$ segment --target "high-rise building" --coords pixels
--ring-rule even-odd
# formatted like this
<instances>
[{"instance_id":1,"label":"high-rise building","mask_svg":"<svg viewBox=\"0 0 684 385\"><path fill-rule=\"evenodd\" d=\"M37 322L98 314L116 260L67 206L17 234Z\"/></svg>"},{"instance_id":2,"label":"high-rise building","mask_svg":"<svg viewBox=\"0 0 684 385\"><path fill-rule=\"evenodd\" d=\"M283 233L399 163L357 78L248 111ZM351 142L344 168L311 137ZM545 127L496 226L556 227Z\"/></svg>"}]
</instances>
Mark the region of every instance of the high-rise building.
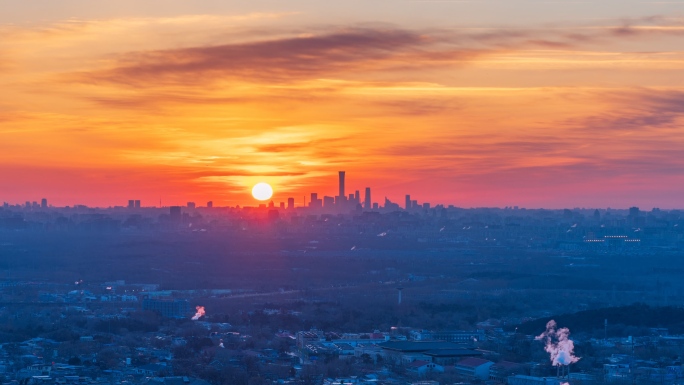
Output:
<instances>
[{"instance_id":1,"label":"high-rise building","mask_svg":"<svg viewBox=\"0 0 684 385\"><path fill-rule=\"evenodd\" d=\"M207 208L213 208L213 201L208 201L207 204Z\"/></svg>"},{"instance_id":2,"label":"high-rise building","mask_svg":"<svg viewBox=\"0 0 684 385\"><path fill-rule=\"evenodd\" d=\"M354 199L356 204L360 203L360 194L359 190L356 190L354 194Z\"/></svg>"},{"instance_id":3,"label":"high-rise building","mask_svg":"<svg viewBox=\"0 0 684 385\"><path fill-rule=\"evenodd\" d=\"M316 208L321 208L322 206L322 200L319 198L317 193L311 193L311 198L309 203L309 207Z\"/></svg>"},{"instance_id":4,"label":"high-rise building","mask_svg":"<svg viewBox=\"0 0 684 385\"><path fill-rule=\"evenodd\" d=\"M46 198L43 198L41 201L41 208L46 208L48 207L48 203Z\"/></svg>"},{"instance_id":5,"label":"high-rise building","mask_svg":"<svg viewBox=\"0 0 684 385\"><path fill-rule=\"evenodd\" d=\"M370 187L366 187L365 191L365 195L364 208L368 210L370 210L372 207L371 196L371 189Z\"/></svg>"},{"instance_id":6,"label":"high-rise building","mask_svg":"<svg viewBox=\"0 0 684 385\"><path fill-rule=\"evenodd\" d=\"M287 202L287 208L290 209L294 209L294 206L295 202L294 198L290 197Z\"/></svg>"},{"instance_id":7,"label":"high-rise building","mask_svg":"<svg viewBox=\"0 0 684 385\"><path fill-rule=\"evenodd\" d=\"M134 204L135 206L135 201L133 200L129 200L128 203L128 208L131 209L135 207Z\"/></svg>"},{"instance_id":8,"label":"high-rise building","mask_svg":"<svg viewBox=\"0 0 684 385\"><path fill-rule=\"evenodd\" d=\"M345 171L339 171L339 192L338 197L341 197L343 201L346 196L345 195Z\"/></svg>"},{"instance_id":9,"label":"high-rise building","mask_svg":"<svg viewBox=\"0 0 684 385\"><path fill-rule=\"evenodd\" d=\"M323 201L323 206L326 208L332 208L335 204L335 198L333 197L328 196L324 196Z\"/></svg>"},{"instance_id":10,"label":"high-rise building","mask_svg":"<svg viewBox=\"0 0 684 385\"><path fill-rule=\"evenodd\" d=\"M139 200L135 200L134 203L135 208L141 208L141 201Z\"/></svg>"},{"instance_id":11,"label":"high-rise building","mask_svg":"<svg viewBox=\"0 0 684 385\"><path fill-rule=\"evenodd\" d=\"M195 202L187 202L187 207L190 209L195 209L196 205Z\"/></svg>"},{"instance_id":12,"label":"high-rise building","mask_svg":"<svg viewBox=\"0 0 684 385\"><path fill-rule=\"evenodd\" d=\"M171 220L180 222L182 217L181 211L181 207L179 206L171 206L169 211L170 217Z\"/></svg>"},{"instance_id":13,"label":"high-rise building","mask_svg":"<svg viewBox=\"0 0 684 385\"><path fill-rule=\"evenodd\" d=\"M405 198L405 209L407 210L411 209L412 205L412 203L410 195L406 195Z\"/></svg>"}]
</instances>

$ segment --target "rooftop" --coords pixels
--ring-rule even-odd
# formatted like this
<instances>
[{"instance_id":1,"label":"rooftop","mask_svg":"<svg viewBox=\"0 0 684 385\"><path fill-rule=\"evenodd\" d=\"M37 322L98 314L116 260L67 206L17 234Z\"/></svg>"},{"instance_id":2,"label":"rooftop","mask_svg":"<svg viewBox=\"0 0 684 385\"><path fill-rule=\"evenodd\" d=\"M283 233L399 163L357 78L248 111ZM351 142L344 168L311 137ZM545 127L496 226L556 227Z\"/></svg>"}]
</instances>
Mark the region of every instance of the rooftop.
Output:
<instances>
[{"instance_id":1,"label":"rooftop","mask_svg":"<svg viewBox=\"0 0 684 385\"><path fill-rule=\"evenodd\" d=\"M493 363L490 361L485 359L477 358L467 358L465 359L460 361L455 365L458 366L475 368L488 363Z\"/></svg>"},{"instance_id":2,"label":"rooftop","mask_svg":"<svg viewBox=\"0 0 684 385\"><path fill-rule=\"evenodd\" d=\"M387 341L378 345L384 349L405 352L422 352L440 350L462 350L462 346L456 343L441 341Z\"/></svg>"}]
</instances>

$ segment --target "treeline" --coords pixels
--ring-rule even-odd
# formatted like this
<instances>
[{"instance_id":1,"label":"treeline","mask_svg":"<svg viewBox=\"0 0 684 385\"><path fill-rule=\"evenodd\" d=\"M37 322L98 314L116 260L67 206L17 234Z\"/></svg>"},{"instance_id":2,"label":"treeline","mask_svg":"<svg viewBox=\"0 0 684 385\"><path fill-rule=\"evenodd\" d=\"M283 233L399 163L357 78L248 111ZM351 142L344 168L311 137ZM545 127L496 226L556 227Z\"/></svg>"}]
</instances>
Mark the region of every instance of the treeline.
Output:
<instances>
[{"instance_id":1,"label":"treeline","mask_svg":"<svg viewBox=\"0 0 684 385\"><path fill-rule=\"evenodd\" d=\"M684 333L684 308L668 306L662 307L651 306L641 303L636 303L628 306L612 307L588 310L570 314L564 314L541 318L518 325L511 325L506 328L513 331L517 326L518 332L533 335L537 335L544 331L549 320L555 320L559 327L568 327L572 333L585 333L596 336L604 336L604 321L608 320L608 337L617 337L636 336L648 334L650 328L668 328L670 334L679 334Z\"/></svg>"}]
</instances>

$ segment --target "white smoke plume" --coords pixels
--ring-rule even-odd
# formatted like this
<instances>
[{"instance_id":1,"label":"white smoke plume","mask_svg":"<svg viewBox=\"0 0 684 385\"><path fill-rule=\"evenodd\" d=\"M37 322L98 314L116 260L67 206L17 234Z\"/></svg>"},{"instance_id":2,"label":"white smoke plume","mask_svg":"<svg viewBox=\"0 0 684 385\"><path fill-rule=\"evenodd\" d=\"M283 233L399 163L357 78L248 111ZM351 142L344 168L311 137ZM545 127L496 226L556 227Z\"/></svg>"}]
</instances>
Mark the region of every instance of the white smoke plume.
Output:
<instances>
[{"instance_id":1,"label":"white smoke plume","mask_svg":"<svg viewBox=\"0 0 684 385\"><path fill-rule=\"evenodd\" d=\"M546 331L535 338L535 340L542 340L545 344L545 351L549 353L553 366L568 365L575 363L581 358L574 356L574 342L568 338L570 333L568 328L557 329L556 321L552 320L546 324Z\"/></svg>"},{"instance_id":2,"label":"white smoke plume","mask_svg":"<svg viewBox=\"0 0 684 385\"><path fill-rule=\"evenodd\" d=\"M203 306L196 306L196 313L192 318L192 320L197 320L201 317L205 315L205 310Z\"/></svg>"}]
</instances>

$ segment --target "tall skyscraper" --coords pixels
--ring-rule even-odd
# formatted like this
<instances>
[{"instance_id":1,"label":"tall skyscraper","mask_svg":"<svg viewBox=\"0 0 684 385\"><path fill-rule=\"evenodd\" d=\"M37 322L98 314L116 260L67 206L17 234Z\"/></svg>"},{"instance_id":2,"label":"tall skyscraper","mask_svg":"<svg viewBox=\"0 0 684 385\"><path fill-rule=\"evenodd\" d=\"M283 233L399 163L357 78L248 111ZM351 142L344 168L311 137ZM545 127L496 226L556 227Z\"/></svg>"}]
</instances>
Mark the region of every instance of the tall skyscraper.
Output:
<instances>
[{"instance_id":1,"label":"tall skyscraper","mask_svg":"<svg viewBox=\"0 0 684 385\"><path fill-rule=\"evenodd\" d=\"M139 200L135 200L134 203L135 208L141 208L141 201Z\"/></svg>"},{"instance_id":2,"label":"tall skyscraper","mask_svg":"<svg viewBox=\"0 0 684 385\"><path fill-rule=\"evenodd\" d=\"M360 203L360 194L359 190L356 190L354 194L354 200L356 204Z\"/></svg>"},{"instance_id":3,"label":"tall skyscraper","mask_svg":"<svg viewBox=\"0 0 684 385\"><path fill-rule=\"evenodd\" d=\"M340 197L342 201L346 198L345 193L345 171L339 171L339 192L338 197Z\"/></svg>"},{"instance_id":4,"label":"tall skyscraper","mask_svg":"<svg viewBox=\"0 0 684 385\"><path fill-rule=\"evenodd\" d=\"M370 187L366 187L365 191L365 195L364 208L368 210L370 210L372 207L371 196L371 189Z\"/></svg>"},{"instance_id":5,"label":"tall skyscraper","mask_svg":"<svg viewBox=\"0 0 684 385\"><path fill-rule=\"evenodd\" d=\"M294 198L290 197L289 199L288 197L287 208L290 209L294 209L294 206L295 202Z\"/></svg>"},{"instance_id":6,"label":"tall skyscraper","mask_svg":"<svg viewBox=\"0 0 684 385\"><path fill-rule=\"evenodd\" d=\"M181 208L180 206L171 206L169 211L170 217L171 220L180 222L182 217L182 213Z\"/></svg>"},{"instance_id":7,"label":"tall skyscraper","mask_svg":"<svg viewBox=\"0 0 684 385\"><path fill-rule=\"evenodd\" d=\"M44 197L41 201L41 208L47 208L48 206L47 199L45 198Z\"/></svg>"},{"instance_id":8,"label":"tall skyscraper","mask_svg":"<svg viewBox=\"0 0 684 385\"><path fill-rule=\"evenodd\" d=\"M405 200L405 209L407 210L411 209L412 205L412 203L410 195L406 195Z\"/></svg>"},{"instance_id":9,"label":"tall skyscraper","mask_svg":"<svg viewBox=\"0 0 684 385\"><path fill-rule=\"evenodd\" d=\"M135 204L134 200L129 200L128 203L128 208L130 209L134 208L134 204Z\"/></svg>"}]
</instances>

